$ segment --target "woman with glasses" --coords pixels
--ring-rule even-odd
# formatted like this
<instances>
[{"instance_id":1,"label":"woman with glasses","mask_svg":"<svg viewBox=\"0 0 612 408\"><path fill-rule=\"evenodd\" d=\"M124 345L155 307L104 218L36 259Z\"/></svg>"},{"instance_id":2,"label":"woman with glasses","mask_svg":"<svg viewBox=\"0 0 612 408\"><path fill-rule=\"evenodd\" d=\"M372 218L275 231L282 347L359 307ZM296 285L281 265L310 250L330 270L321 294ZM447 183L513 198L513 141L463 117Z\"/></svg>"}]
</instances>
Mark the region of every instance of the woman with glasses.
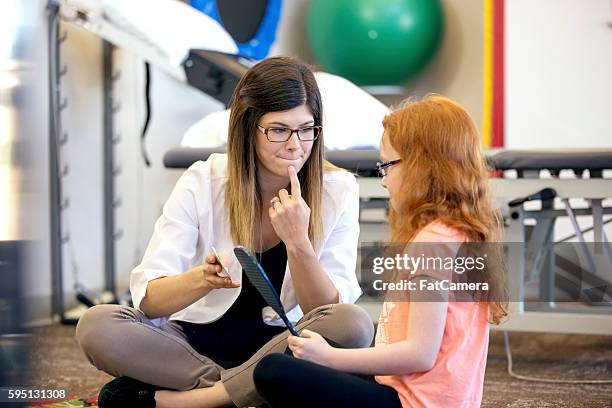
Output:
<instances>
[{"instance_id":1,"label":"woman with glasses","mask_svg":"<svg viewBox=\"0 0 612 408\"><path fill-rule=\"evenodd\" d=\"M92 364L117 378L104 386L99 397L100 407L170 407L257 406L263 402L254 387L252 377L255 364L267 354L286 351L288 335L283 323L244 276L232 250L236 244L252 249L280 296L289 319L297 324L297 330L312 329L341 347L368 347L373 339L373 325L367 314L353 303L361 293L355 274L358 234L358 185L352 175L329 164L323 159L322 104L316 82L309 68L295 59L278 57L260 62L247 72L235 90L231 107L227 154L213 154L205 161L196 162L181 176L164 207L142 261L132 272L130 284L134 308L109 304L93 307L80 320L76 330L79 344Z\"/></svg>"}]
</instances>

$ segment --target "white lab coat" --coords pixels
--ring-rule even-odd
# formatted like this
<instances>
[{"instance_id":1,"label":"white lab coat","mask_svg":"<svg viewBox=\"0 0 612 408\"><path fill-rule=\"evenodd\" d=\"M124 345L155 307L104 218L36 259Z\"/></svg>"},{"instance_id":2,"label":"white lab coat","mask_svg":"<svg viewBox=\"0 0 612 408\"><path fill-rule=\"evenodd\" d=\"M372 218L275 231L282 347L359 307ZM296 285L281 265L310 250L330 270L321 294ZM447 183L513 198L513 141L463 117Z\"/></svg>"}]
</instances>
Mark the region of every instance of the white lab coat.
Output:
<instances>
[{"instance_id":1,"label":"white lab coat","mask_svg":"<svg viewBox=\"0 0 612 408\"><path fill-rule=\"evenodd\" d=\"M178 181L163 208L162 214L156 222L153 234L142 261L131 273L130 286L134 307L138 308L145 295L148 281L164 276L178 275L202 263L213 245L218 252L235 257L228 270L233 281L242 282L242 268L233 253L233 246L225 204L225 189L227 178L227 154L212 154L207 161L198 161L188 168ZM361 292L355 273L359 230L359 188L354 176L345 171L332 171L324 173L322 203L323 231L323 244L317 251L319 262L339 292L340 303L355 303ZM241 288L213 290L198 301L166 318L154 320L157 325L168 319L202 323L212 322L220 318L238 298ZM290 271L287 265L280 295L283 306L291 322L297 322L303 315L296 298ZM283 325L282 321L269 306L262 309L262 319L269 325Z\"/></svg>"}]
</instances>

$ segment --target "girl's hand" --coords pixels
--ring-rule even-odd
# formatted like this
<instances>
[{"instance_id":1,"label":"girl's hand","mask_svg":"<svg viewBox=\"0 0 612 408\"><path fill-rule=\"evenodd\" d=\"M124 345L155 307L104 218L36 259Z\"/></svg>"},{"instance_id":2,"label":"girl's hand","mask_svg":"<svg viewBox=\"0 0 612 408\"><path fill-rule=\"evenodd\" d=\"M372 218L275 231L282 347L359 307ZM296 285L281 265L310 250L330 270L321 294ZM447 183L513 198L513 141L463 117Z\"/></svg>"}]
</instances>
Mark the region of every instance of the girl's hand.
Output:
<instances>
[{"instance_id":1,"label":"girl's hand","mask_svg":"<svg viewBox=\"0 0 612 408\"><path fill-rule=\"evenodd\" d=\"M300 183L294 166L288 166L288 172L291 182L291 196L285 188L280 190L277 197L273 198L270 203L269 214L272 225L279 238L284 242L287 247L294 246L299 247L310 243L308 235L308 231L310 214L310 209L301 196L301 192Z\"/></svg>"},{"instance_id":2,"label":"girl's hand","mask_svg":"<svg viewBox=\"0 0 612 408\"><path fill-rule=\"evenodd\" d=\"M230 288L236 288L240 287L240 284L232 281L230 277L222 277L217 274L223 270L221 263L227 267L231 261L229 258L225 257L222 259L217 259L214 253L210 253L206 256L204 265L195 268L200 268L204 281L205 286L209 289Z\"/></svg>"},{"instance_id":3,"label":"girl's hand","mask_svg":"<svg viewBox=\"0 0 612 408\"><path fill-rule=\"evenodd\" d=\"M288 345L296 358L303 359L318 364L329 367L331 367L332 356L335 349L327 343L327 342L322 336L315 332L305 329L300 333L300 337L292 336L288 337Z\"/></svg>"}]
</instances>

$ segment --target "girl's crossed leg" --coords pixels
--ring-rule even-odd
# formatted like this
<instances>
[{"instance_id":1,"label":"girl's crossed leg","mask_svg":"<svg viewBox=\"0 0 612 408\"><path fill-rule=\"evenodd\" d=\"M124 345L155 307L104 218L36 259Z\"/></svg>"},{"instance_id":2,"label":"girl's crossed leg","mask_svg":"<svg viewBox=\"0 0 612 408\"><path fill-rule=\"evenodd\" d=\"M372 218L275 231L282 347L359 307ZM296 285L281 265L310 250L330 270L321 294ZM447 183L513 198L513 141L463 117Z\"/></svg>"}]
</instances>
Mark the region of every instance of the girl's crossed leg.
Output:
<instances>
[{"instance_id":1,"label":"girl's crossed leg","mask_svg":"<svg viewBox=\"0 0 612 408\"><path fill-rule=\"evenodd\" d=\"M272 408L285 407L301 408L322 407L334 407L369 408L377 406L388 408L403 408L396 390L388 386L379 384L370 376L360 376L346 373L284 354L269 354L261 360L256 367L253 376L256 388L259 393Z\"/></svg>"}]
</instances>

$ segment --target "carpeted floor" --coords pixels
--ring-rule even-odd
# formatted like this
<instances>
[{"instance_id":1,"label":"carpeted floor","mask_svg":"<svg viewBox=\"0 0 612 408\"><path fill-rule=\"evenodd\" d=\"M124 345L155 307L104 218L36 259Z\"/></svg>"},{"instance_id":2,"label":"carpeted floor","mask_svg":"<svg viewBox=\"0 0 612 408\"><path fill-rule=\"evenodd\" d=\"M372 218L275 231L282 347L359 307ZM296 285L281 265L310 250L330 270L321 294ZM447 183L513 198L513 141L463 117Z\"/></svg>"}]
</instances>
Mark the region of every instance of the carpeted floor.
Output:
<instances>
[{"instance_id":1,"label":"carpeted floor","mask_svg":"<svg viewBox=\"0 0 612 408\"><path fill-rule=\"evenodd\" d=\"M612 379L612 337L512 333L510 337L514 359L514 372L524 375L568 379ZM482 407L612 407L612 384L588 385L535 383L513 379L507 375L505 355L501 333L492 332ZM55 325L36 329L29 376L31 386L43 386L48 389L57 388L67 389L69 396L85 398L96 396L101 385L110 380L110 376L92 367L79 349L74 338L74 326Z\"/></svg>"}]
</instances>

